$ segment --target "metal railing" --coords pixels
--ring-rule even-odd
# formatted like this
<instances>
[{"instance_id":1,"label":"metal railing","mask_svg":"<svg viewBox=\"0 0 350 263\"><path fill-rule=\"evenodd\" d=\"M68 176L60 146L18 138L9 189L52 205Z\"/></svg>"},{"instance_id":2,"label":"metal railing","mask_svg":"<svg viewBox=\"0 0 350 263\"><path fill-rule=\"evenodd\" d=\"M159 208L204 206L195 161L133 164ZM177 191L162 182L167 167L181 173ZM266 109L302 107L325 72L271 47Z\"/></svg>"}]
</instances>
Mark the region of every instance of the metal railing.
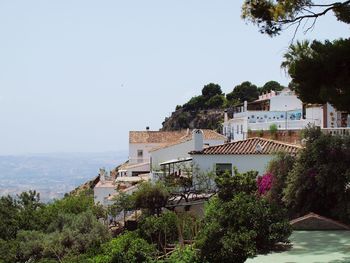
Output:
<instances>
[{"instance_id":1,"label":"metal railing","mask_svg":"<svg viewBox=\"0 0 350 263\"><path fill-rule=\"evenodd\" d=\"M279 130L297 130L305 128L309 123L313 124L317 126L320 126L320 121L318 120L309 120L305 119L301 120L290 120L286 119L288 120L274 121L268 121L253 123L249 123L248 126L249 129L254 131L259 130L269 130L270 126L274 124L276 125Z\"/></svg>"},{"instance_id":2,"label":"metal railing","mask_svg":"<svg viewBox=\"0 0 350 263\"><path fill-rule=\"evenodd\" d=\"M333 135L348 136L350 135L350 127L346 127L342 128L322 128L321 131L325 134Z\"/></svg>"}]
</instances>

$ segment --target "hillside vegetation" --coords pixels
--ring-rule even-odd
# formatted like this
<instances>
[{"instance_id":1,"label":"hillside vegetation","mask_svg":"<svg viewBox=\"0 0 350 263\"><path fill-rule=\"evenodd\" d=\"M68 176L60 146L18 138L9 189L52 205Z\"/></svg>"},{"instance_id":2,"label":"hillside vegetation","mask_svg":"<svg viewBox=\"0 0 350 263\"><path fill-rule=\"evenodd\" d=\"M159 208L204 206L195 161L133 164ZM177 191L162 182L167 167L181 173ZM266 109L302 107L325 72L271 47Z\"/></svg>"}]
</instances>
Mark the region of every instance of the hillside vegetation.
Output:
<instances>
[{"instance_id":1,"label":"hillside vegetation","mask_svg":"<svg viewBox=\"0 0 350 263\"><path fill-rule=\"evenodd\" d=\"M227 109L229 114L231 114L233 106L237 105L246 101L250 102L256 100L260 94L273 90L278 91L282 90L284 87L275 81L270 81L266 83L260 88L248 81L246 81L238 85L230 92L226 94L222 92L220 85L212 83L205 85L202 90L200 95L192 97L189 101L182 105L177 105L175 110L170 117L167 117L162 124L162 130L167 131L184 129L188 128L192 129L195 128L212 129L220 131L224 116L224 109Z\"/></svg>"}]
</instances>

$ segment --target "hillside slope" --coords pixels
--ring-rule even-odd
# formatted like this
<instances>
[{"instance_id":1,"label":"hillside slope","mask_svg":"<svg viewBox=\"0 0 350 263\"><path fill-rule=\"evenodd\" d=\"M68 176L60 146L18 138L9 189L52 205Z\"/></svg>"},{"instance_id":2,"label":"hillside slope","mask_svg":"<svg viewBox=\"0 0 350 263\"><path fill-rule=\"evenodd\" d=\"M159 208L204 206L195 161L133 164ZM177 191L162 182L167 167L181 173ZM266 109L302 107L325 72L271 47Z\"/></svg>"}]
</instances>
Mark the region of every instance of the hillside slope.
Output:
<instances>
[{"instance_id":1,"label":"hillside slope","mask_svg":"<svg viewBox=\"0 0 350 263\"><path fill-rule=\"evenodd\" d=\"M224 109L217 109L195 110L187 111L182 108L173 112L171 116L166 118L162 124L162 131L168 131L184 129L188 128L192 129L196 128L207 129L212 129L221 132L222 130L222 125L224 118Z\"/></svg>"}]
</instances>

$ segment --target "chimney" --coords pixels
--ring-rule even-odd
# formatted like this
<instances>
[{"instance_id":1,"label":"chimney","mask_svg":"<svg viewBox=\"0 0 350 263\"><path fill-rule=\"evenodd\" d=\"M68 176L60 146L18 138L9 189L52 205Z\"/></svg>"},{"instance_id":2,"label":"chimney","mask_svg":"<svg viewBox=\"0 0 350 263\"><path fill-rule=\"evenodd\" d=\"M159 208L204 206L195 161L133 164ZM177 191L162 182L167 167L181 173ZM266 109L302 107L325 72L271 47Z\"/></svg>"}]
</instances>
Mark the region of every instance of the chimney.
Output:
<instances>
[{"instance_id":1,"label":"chimney","mask_svg":"<svg viewBox=\"0 0 350 263\"><path fill-rule=\"evenodd\" d=\"M246 112L247 110L247 101L244 101L244 107L243 111Z\"/></svg>"},{"instance_id":2,"label":"chimney","mask_svg":"<svg viewBox=\"0 0 350 263\"><path fill-rule=\"evenodd\" d=\"M146 126L146 131L149 131L150 130L149 126Z\"/></svg>"},{"instance_id":3,"label":"chimney","mask_svg":"<svg viewBox=\"0 0 350 263\"><path fill-rule=\"evenodd\" d=\"M194 149L192 150L197 151L202 151L203 149L203 131L199 129L194 129L192 133L192 137Z\"/></svg>"},{"instance_id":4,"label":"chimney","mask_svg":"<svg viewBox=\"0 0 350 263\"><path fill-rule=\"evenodd\" d=\"M105 183L106 178L105 177L105 169L104 168L100 168L100 174L99 172L100 176L100 181L102 184Z\"/></svg>"},{"instance_id":5,"label":"chimney","mask_svg":"<svg viewBox=\"0 0 350 263\"><path fill-rule=\"evenodd\" d=\"M228 120L228 113L226 109L224 112L224 122L227 122Z\"/></svg>"}]
</instances>

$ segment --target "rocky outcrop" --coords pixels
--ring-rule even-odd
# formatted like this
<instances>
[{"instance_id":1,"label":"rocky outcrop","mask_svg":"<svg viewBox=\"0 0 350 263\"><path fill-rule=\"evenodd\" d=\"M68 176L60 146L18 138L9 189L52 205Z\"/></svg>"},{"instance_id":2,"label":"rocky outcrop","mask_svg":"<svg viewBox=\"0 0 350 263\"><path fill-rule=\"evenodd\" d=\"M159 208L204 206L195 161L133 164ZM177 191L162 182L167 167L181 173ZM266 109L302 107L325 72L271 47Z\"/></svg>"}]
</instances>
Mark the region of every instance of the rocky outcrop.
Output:
<instances>
[{"instance_id":1,"label":"rocky outcrop","mask_svg":"<svg viewBox=\"0 0 350 263\"><path fill-rule=\"evenodd\" d=\"M179 130L188 128L193 129L197 128L204 129L212 129L217 131L220 133L222 129L222 125L224 118L224 109L214 109L186 111L183 109L179 109L174 111L171 116L166 118L162 124L162 131L166 131Z\"/></svg>"}]
</instances>

